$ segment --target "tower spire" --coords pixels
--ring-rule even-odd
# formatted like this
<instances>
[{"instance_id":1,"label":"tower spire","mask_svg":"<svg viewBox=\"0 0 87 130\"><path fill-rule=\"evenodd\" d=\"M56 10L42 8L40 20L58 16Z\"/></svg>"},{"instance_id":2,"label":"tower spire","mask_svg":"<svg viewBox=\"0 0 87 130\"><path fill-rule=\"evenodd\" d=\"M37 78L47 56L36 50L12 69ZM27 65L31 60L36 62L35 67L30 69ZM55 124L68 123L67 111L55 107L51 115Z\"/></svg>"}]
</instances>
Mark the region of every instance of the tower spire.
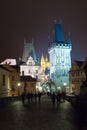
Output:
<instances>
[{"instance_id":1,"label":"tower spire","mask_svg":"<svg viewBox=\"0 0 87 130\"><path fill-rule=\"evenodd\" d=\"M26 38L24 36L24 44L26 44Z\"/></svg>"},{"instance_id":2,"label":"tower spire","mask_svg":"<svg viewBox=\"0 0 87 130\"><path fill-rule=\"evenodd\" d=\"M58 23L57 22L56 18L55 20L54 18L54 24Z\"/></svg>"},{"instance_id":3,"label":"tower spire","mask_svg":"<svg viewBox=\"0 0 87 130\"><path fill-rule=\"evenodd\" d=\"M68 33L68 43L72 43L71 40L71 36L69 31Z\"/></svg>"},{"instance_id":4,"label":"tower spire","mask_svg":"<svg viewBox=\"0 0 87 130\"><path fill-rule=\"evenodd\" d=\"M48 47L49 49L51 45L50 44L50 36L48 36Z\"/></svg>"},{"instance_id":5,"label":"tower spire","mask_svg":"<svg viewBox=\"0 0 87 130\"><path fill-rule=\"evenodd\" d=\"M34 39L32 37L32 45L34 43Z\"/></svg>"},{"instance_id":6,"label":"tower spire","mask_svg":"<svg viewBox=\"0 0 87 130\"><path fill-rule=\"evenodd\" d=\"M55 42L60 43L64 43L64 36L62 28L61 21L60 23L56 23L55 26Z\"/></svg>"},{"instance_id":7,"label":"tower spire","mask_svg":"<svg viewBox=\"0 0 87 130\"><path fill-rule=\"evenodd\" d=\"M61 18L59 23L62 24L62 20Z\"/></svg>"}]
</instances>

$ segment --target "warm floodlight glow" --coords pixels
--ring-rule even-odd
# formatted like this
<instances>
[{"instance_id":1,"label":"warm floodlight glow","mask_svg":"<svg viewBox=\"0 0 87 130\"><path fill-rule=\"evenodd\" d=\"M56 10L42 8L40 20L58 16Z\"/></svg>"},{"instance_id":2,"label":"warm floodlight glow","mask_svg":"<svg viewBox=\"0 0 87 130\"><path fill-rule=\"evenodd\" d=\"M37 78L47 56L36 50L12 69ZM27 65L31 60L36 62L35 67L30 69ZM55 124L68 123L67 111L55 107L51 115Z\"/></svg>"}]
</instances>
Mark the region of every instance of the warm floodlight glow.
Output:
<instances>
[{"instance_id":1,"label":"warm floodlight glow","mask_svg":"<svg viewBox=\"0 0 87 130\"><path fill-rule=\"evenodd\" d=\"M18 85L19 88L21 84L20 83L16 84Z\"/></svg>"},{"instance_id":2,"label":"warm floodlight glow","mask_svg":"<svg viewBox=\"0 0 87 130\"><path fill-rule=\"evenodd\" d=\"M20 96L20 84L21 86L20 81L18 84L17 82L18 90L18 96Z\"/></svg>"}]
</instances>

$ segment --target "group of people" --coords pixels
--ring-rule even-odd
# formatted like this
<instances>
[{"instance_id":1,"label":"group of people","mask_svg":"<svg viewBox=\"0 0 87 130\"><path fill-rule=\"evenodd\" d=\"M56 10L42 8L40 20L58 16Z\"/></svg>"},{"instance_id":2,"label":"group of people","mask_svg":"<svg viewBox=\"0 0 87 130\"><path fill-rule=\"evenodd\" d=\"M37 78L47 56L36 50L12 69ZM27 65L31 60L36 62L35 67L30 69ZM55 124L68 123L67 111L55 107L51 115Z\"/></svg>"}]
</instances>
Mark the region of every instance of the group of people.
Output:
<instances>
[{"instance_id":1,"label":"group of people","mask_svg":"<svg viewBox=\"0 0 87 130\"><path fill-rule=\"evenodd\" d=\"M32 91L31 94L29 91L26 95L24 92L21 94L22 103L26 102L25 101L26 98L29 104L30 103L34 101L37 102L38 101L40 103L42 93L41 95L41 92L35 93L33 95Z\"/></svg>"},{"instance_id":2,"label":"group of people","mask_svg":"<svg viewBox=\"0 0 87 130\"><path fill-rule=\"evenodd\" d=\"M32 93L29 92L26 94L23 92L21 96L22 102L24 104L26 98L27 100L28 104L34 102L32 101L36 102L39 102L40 104L42 93L40 92L32 94L34 93L30 92ZM58 103L63 102L65 101L66 93L66 91L59 91L55 93L54 91L53 93L47 92L48 97L50 97L53 105L54 107L56 102L58 107Z\"/></svg>"},{"instance_id":3,"label":"group of people","mask_svg":"<svg viewBox=\"0 0 87 130\"><path fill-rule=\"evenodd\" d=\"M58 91L57 93L53 92L54 93L47 93L48 97L49 95L52 101L54 107L55 103L56 101L58 106L58 103L63 102L65 101L66 93L65 91L60 92L62 91Z\"/></svg>"}]
</instances>

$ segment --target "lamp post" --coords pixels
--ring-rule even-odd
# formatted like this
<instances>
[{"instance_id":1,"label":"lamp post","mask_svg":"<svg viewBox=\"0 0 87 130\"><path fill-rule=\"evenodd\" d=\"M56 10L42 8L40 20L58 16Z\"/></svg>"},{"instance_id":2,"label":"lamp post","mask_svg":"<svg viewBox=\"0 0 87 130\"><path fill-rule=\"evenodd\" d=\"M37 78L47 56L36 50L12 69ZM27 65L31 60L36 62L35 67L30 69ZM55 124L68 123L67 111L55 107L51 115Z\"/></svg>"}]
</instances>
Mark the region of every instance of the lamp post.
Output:
<instances>
[{"instance_id":1,"label":"lamp post","mask_svg":"<svg viewBox=\"0 0 87 130\"><path fill-rule=\"evenodd\" d=\"M18 96L20 96L20 85L21 85L19 81L17 85L18 87Z\"/></svg>"},{"instance_id":2,"label":"lamp post","mask_svg":"<svg viewBox=\"0 0 87 130\"><path fill-rule=\"evenodd\" d=\"M63 86L63 91L66 91L66 85L67 85L64 81Z\"/></svg>"}]
</instances>

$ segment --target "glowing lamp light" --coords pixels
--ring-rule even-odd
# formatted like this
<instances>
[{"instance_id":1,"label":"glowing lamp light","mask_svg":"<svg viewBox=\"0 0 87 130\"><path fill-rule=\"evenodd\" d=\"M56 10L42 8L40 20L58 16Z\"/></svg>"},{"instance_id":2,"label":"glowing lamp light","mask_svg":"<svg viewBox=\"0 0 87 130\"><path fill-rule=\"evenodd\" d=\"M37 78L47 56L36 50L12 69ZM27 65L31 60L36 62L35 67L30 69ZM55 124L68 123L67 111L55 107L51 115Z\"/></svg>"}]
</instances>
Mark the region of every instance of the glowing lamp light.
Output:
<instances>
[{"instance_id":1,"label":"glowing lamp light","mask_svg":"<svg viewBox=\"0 0 87 130\"><path fill-rule=\"evenodd\" d=\"M66 86L66 83L62 84L65 86Z\"/></svg>"},{"instance_id":2,"label":"glowing lamp light","mask_svg":"<svg viewBox=\"0 0 87 130\"><path fill-rule=\"evenodd\" d=\"M18 96L20 96L20 85L22 84L19 83L17 84L18 88Z\"/></svg>"},{"instance_id":3,"label":"glowing lamp light","mask_svg":"<svg viewBox=\"0 0 87 130\"><path fill-rule=\"evenodd\" d=\"M18 85L19 88L21 84L20 83L16 84Z\"/></svg>"},{"instance_id":4,"label":"glowing lamp light","mask_svg":"<svg viewBox=\"0 0 87 130\"><path fill-rule=\"evenodd\" d=\"M59 86L58 89L59 90L62 88Z\"/></svg>"}]
</instances>

